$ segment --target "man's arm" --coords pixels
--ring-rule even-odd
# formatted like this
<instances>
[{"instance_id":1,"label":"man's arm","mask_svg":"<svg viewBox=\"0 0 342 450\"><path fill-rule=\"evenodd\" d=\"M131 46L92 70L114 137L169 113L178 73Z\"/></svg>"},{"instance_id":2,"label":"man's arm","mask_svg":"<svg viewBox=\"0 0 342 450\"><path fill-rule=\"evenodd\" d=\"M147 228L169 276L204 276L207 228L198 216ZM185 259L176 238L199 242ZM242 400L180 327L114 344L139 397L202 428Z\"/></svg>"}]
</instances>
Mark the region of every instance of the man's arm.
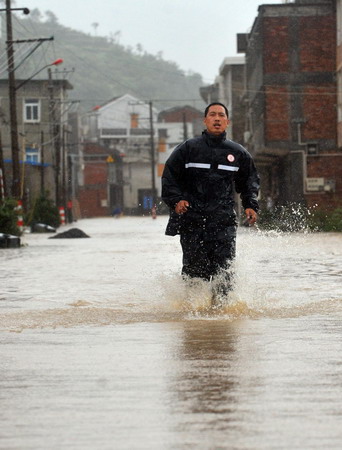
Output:
<instances>
[{"instance_id":1,"label":"man's arm","mask_svg":"<svg viewBox=\"0 0 342 450\"><path fill-rule=\"evenodd\" d=\"M260 180L252 158L250 154L244 149L244 153L238 173L235 182L236 191L239 193L241 198L243 207L244 207L248 223L253 224L257 221L257 213L259 209L258 198L259 189L260 185Z\"/></svg>"},{"instance_id":2,"label":"man's arm","mask_svg":"<svg viewBox=\"0 0 342 450\"><path fill-rule=\"evenodd\" d=\"M166 162L165 165L162 177L162 198L165 203L179 214L185 213L189 204L184 198L183 189L185 178L185 162L184 155L186 143L177 146Z\"/></svg>"}]
</instances>

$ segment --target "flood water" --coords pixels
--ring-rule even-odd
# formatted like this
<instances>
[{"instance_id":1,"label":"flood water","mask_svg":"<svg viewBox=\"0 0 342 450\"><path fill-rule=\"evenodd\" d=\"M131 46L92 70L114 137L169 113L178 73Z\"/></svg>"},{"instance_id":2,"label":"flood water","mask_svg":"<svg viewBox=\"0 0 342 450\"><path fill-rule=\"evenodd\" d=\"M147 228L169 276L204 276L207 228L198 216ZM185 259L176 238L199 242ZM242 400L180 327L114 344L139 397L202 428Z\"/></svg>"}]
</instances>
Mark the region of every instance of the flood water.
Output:
<instances>
[{"instance_id":1,"label":"flood water","mask_svg":"<svg viewBox=\"0 0 342 450\"><path fill-rule=\"evenodd\" d=\"M208 285L188 290L180 278L181 254L178 238L164 237L166 217L156 219L123 217L82 220L72 225L91 235L91 239L49 239L47 234L27 234L22 238L25 246L19 249L0 250L0 400L0 448L45 450L76 449L338 449L342 448L342 234L279 234L239 229L236 267L237 287L222 307L211 309Z\"/></svg>"}]
</instances>

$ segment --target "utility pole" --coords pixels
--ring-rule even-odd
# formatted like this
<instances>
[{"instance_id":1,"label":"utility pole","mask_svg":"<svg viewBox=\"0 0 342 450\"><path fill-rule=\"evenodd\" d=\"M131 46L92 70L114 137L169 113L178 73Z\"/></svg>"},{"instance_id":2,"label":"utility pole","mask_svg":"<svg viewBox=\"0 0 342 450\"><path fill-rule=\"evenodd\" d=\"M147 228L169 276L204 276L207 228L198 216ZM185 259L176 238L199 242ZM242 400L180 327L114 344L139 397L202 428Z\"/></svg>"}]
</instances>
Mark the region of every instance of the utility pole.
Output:
<instances>
[{"instance_id":1,"label":"utility pole","mask_svg":"<svg viewBox=\"0 0 342 450\"><path fill-rule=\"evenodd\" d=\"M45 165L45 160L44 137L44 131L41 131L41 143L40 148L41 164L40 169L41 167L41 195L44 196L45 192L45 170L44 163Z\"/></svg>"},{"instance_id":2,"label":"utility pole","mask_svg":"<svg viewBox=\"0 0 342 450\"><path fill-rule=\"evenodd\" d=\"M18 133L17 113L16 104L15 66L14 63L13 36L11 11L16 10L22 11L26 15L30 13L29 8L11 8L11 0L6 0L6 9L0 9L0 11L6 11L7 52L8 70L8 75L10 120L11 147L12 155L12 183L11 192L13 197L19 200L21 193L20 168Z\"/></svg>"},{"instance_id":3,"label":"utility pole","mask_svg":"<svg viewBox=\"0 0 342 450\"><path fill-rule=\"evenodd\" d=\"M19 199L21 191L20 172L19 147L18 136L17 110L16 107L16 93L15 80L14 63L13 38L11 14L11 0L6 0L6 14L7 36L7 48L8 70L9 101L10 105L10 130L11 138L12 160L12 187L11 191L14 198Z\"/></svg>"},{"instance_id":4,"label":"utility pole","mask_svg":"<svg viewBox=\"0 0 342 450\"><path fill-rule=\"evenodd\" d=\"M4 201L5 200L6 192L6 178L4 162L3 157L2 141L1 136L1 132L0 135L0 201Z\"/></svg>"},{"instance_id":5,"label":"utility pole","mask_svg":"<svg viewBox=\"0 0 342 450\"><path fill-rule=\"evenodd\" d=\"M186 118L186 114L184 111L183 116L183 137L184 141L188 139L188 131Z\"/></svg>"},{"instance_id":6,"label":"utility pole","mask_svg":"<svg viewBox=\"0 0 342 450\"><path fill-rule=\"evenodd\" d=\"M62 125L62 165L61 163L62 169L62 204L66 212L67 208L67 204L66 179L66 142L65 144L66 132L65 125Z\"/></svg>"},{"instance_id":7,"label":"utility pole","mask_svg":"<svg viewBox=\"0 0 342 450\"><path fill-rule=\"evenodd\" d=\"M55 202L57 207L60 206L60 152L60 148L59 127L56 120L55 102L54 95L54 88L52 78L51 70L52 69L48 68L48 72L49 86L48 84L50 103L50 124L52 140L52 145L54 149L55 157Z\"/></svg>"},{"instance_id":8,"label":"utility pole","mask_svg":"<svg viewBox=\"0 0 342 450\"><path fill-rule=\"evenodd\" d=\"M156 189L155 168L155 157L154 138L153 117L153 105L152 101L149 102L149 106L150 118L149 116L150 122L150 129L151 151L151 165L152 187L152 208L154 208L156 204Z\"/></svg>"}]
</instances>

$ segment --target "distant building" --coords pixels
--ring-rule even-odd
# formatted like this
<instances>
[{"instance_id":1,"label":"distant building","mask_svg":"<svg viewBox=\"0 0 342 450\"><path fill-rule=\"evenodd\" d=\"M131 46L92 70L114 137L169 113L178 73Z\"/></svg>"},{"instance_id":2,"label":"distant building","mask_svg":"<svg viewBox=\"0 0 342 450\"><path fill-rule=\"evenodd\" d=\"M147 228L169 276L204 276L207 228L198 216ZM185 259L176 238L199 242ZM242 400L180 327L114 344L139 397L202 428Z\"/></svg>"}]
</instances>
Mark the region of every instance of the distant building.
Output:
<instances>
[{"instance_id":1,"label":"distant building","mask_svg":"<svg viewBox=\"0 0 342 450\"><path fill-rule=\"evenodd\" d=\"M150 108L148 103L144 102L133 96L126 94L94 108L83 119L84 163L85 171L84 184L81 189L81 211L88 217L98 215L100 210L104 215L110 214L117 203L126 213L148 213L152 206L153 193L152 186L151 131ZM116 172L115 181L111 181L110 176L106 173L98 189L97 198L93 192L92 196L96 200L92 208L87 197L87 192L96 190L96 184L89 183L90 167L93 163L92 158L99 162L98 148L100 150L104 164L111 173L112 178ZM152 108L152 123L157 122L157 110ZM113 169L118 163L121 165L120 170L114 171ZM106 163L106 158L114 158L112 162ZM103 188L102 184L107 184L107 189ZM155 136L157 131L153 130Z\"/></svg>"},{"instance_id":2,"label":"distant building","mask_svg":"<svg viewBox=\"0 0 342 450\"><path fill-rule=\"evenodd\" d=\"M20 79L16 80L17 86L25 82L17 91L17 113L20 155L22 193L26 208L33 205L34 200L42 191L48 191L54 201L58 193L58 207L66 201L68 172L67 151L68 140L67 113L67 93L73 86L66 80L31 80L26 82ZM5 176L7 188L7 195L10 195L10 189L12 182L12 160L10 134L8 80L0 80L0 127L5 169Z\"/></svg>"},{"instance_id":3,"label":"distant building","mask_svg":"<svg viewBox=\"0 0 342 450\"><path fill-rule=\"evenodd\" d=\"M240 144L244 144L244 139L246 108L244 101L245 89L244 90L245 76L245 58L242 56L237 56L233 57L226 57L219 68L219 74L216 78L214 84L200 88L200 93L204 101L208 104L217 101L226 105L228 109L231 123L227 131L227 136Z\"/></svg>"},{"instance_id":4,"label":"distant building","mask_svg":"<svg viewBox=\"0 0 342 450\"><path fill-rule=\"evenodd\" d=\"M317 204L323 208L332 209L341 204L342 152L338 149L336 128L337 118L336 112L337 96L336 67L336 14L333 1L298 0L294 3L260 6L257 17L249 35L239 37L240 50L246 52L246 81L248 108L248 124L246 130L248 148L253 154L262 177L262 199L271 198L275 204L285 204L289 202L302 202L310 206Z\"/></svg>"},{"instance_id":5,"label":"distant building","mask_svg":"<svg viewBox=\"0 0 342 450\"><path fill-rule=\"evenodd\" d=\"M123 209L123 168L122 157L117 150L109 150L108 147L104 147L99 144L89 142L84 144L83 149L83 183L79 190L79 194L80 212L82 217L96 217L107 216L113 213L114 210L118 208Z\"/></svg>"}]
</instances>

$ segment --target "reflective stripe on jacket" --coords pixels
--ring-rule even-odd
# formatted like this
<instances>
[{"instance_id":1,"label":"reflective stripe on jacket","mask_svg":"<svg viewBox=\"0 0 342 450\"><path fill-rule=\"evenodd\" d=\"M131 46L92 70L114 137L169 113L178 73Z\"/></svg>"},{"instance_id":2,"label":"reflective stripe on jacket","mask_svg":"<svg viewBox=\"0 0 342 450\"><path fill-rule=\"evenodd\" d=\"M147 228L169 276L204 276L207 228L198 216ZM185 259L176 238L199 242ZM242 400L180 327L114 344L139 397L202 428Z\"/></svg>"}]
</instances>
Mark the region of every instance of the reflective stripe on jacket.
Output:
<instances>
[{"instance_id":1,"label":"reflective stripe on jacket","mask_svg":"<svg viewBox=\"0 0 342 450\"><path fill-rule=\"evenodd\" d=\"M259 187L259 178L252 158L246 149L239 144L227 139L225 133L217 137L204 131L201 137L190 139L177 146L166 162L162 178L162 199L170 208L170 218L166 234L174 235L182 232L182 228L202 226L203 221L213 228L222 229L236 223L236 214L234 210L234 188L240 195L244 209L251 208L258 212L258 203L257 199ZM187 200L190 205L188 212L180 216L174 212L174 207L181 200Z\"/></svg>"}]
</instances>

